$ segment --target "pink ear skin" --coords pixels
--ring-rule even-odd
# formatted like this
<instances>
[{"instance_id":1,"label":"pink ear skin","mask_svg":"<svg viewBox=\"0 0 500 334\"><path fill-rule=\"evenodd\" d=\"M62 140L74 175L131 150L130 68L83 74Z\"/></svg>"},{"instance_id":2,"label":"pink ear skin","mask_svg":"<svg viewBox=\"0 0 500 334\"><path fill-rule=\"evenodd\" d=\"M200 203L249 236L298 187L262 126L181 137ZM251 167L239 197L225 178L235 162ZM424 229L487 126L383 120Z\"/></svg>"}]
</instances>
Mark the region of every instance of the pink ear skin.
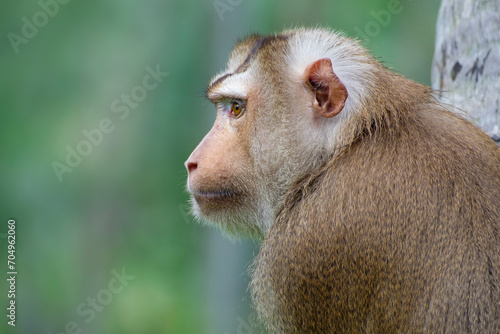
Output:
<instances>
[{"instance_id":1,"label":"pink ear skin","mask_svg":"<svg viewBox=\"0 0 500 334\"><path fill-rule=\"evenodd\" d=\"M327 58L323 58L311 64L306 68L305 73L306 84L310 87L315 94L315 99L313 106L318 116L329 118L338 115L344 107L348 94L344 85L334 72L333 72L331 60Z\"/></svg>"}]
</instances>

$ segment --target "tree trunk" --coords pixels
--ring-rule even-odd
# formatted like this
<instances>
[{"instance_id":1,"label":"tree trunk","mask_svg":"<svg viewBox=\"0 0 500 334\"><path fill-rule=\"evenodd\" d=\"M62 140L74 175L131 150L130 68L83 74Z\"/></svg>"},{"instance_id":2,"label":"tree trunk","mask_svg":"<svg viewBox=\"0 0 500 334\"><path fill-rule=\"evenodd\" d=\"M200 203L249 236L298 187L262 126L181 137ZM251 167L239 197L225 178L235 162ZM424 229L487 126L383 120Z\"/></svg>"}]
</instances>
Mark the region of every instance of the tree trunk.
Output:
<instances>
[{"instance_id":1,"label":"tree trunk","mask_svg":"<svg viewBox=\"0 0 500 334\"><path fill-rule=\"evenodd\" d=\"M441 92L440 100L445 103L451 104L465 111L469 117L473 121L493 138L500 145L500 0L443 0L441 5L436 28L436 44L432 70L432 87Z\"/></svg>"}]
</instances>

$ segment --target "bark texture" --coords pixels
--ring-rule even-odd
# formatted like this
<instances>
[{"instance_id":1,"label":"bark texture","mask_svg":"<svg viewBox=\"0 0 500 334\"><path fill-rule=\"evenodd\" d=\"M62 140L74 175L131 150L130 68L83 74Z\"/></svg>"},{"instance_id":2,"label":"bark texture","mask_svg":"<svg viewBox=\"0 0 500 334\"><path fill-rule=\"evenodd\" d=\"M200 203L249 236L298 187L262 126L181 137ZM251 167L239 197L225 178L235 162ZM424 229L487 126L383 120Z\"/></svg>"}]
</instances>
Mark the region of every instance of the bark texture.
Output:
<instances>
[{"instance_id":1,"label":"bark texture","mask_svg":"<svg viewBox=\"0 0 500 334\"><path fill-rule=\"evenodd\" d=\"M438 18L436 32L436 45L432 69L432 87L442 93L440 98L442 102L451 104L465 111L469 117L473 121L492 137L500 145L500 0L443 0L441 6Z\"/></svg>"}]
</instances>

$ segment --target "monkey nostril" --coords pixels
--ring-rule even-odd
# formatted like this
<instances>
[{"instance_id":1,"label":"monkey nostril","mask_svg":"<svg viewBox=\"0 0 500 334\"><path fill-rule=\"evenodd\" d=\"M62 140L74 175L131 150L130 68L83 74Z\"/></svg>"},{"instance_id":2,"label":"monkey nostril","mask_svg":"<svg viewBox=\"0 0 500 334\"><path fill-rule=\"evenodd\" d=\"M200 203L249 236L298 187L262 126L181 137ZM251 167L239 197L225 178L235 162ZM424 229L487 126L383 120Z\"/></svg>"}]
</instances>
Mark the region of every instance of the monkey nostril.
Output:
<instances>
[{"instance_id":1,"label":"monkey nostril","mask_svg":"<svg viewBox=\"0 0 500 334\"><path fill-rule=\"evenodd\" d=\"M189 173L190 172L191 172L197 168L197 163L193 162L188 162L186 163L186 167Z\"/></svg>"}]
</instances>

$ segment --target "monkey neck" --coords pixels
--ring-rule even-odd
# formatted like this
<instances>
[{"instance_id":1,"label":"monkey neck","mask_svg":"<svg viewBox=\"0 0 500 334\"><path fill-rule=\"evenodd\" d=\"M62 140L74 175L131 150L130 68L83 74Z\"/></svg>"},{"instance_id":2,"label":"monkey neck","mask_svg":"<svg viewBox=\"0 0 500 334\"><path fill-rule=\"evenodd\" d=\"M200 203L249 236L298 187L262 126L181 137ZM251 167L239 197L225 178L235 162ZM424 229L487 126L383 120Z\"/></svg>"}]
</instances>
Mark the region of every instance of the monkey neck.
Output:
<instances>
[{"instance_id":1,"label":"monkey neck","mask_svg":"<svg viewBox=\"0 0 500 334\"><path fill-rule=\"evenodd\" d=\"M377 64L374 77L378 79L371 86L367 97L358 110L353 113L342 129L339 136L334 155L337 155L358 141L376 136L393 136L405 131L406 127L405 124L418 116L418 110L435 103L432 89L396 74L389 71L379 64Z\"/></svg>"},{"instance_id":2,"label":"monkey neck","mask_svg":"<svg viewBox=\"0 0 500 334\"><path fill-rule=\"evenodd\" d=\"M388 71L381 66L375 75L378 79L371 88L369 97L362 103L360 108L353 113L346 122L339 134L335 147L329 155L324 157L323 161L317 163L315 168L301 176L290 189L285 196L282 207L278 212L278 216L284 208L290 209L305 196L310 193L314 192L324 173L330 169L337 159L362 141L368 140L373 141L382 138L389 138L388 143L392 142L407 132L407 123L416 121L419 110L436 103L434 99L432 89Z\"/></svg>"}]
</instances>

